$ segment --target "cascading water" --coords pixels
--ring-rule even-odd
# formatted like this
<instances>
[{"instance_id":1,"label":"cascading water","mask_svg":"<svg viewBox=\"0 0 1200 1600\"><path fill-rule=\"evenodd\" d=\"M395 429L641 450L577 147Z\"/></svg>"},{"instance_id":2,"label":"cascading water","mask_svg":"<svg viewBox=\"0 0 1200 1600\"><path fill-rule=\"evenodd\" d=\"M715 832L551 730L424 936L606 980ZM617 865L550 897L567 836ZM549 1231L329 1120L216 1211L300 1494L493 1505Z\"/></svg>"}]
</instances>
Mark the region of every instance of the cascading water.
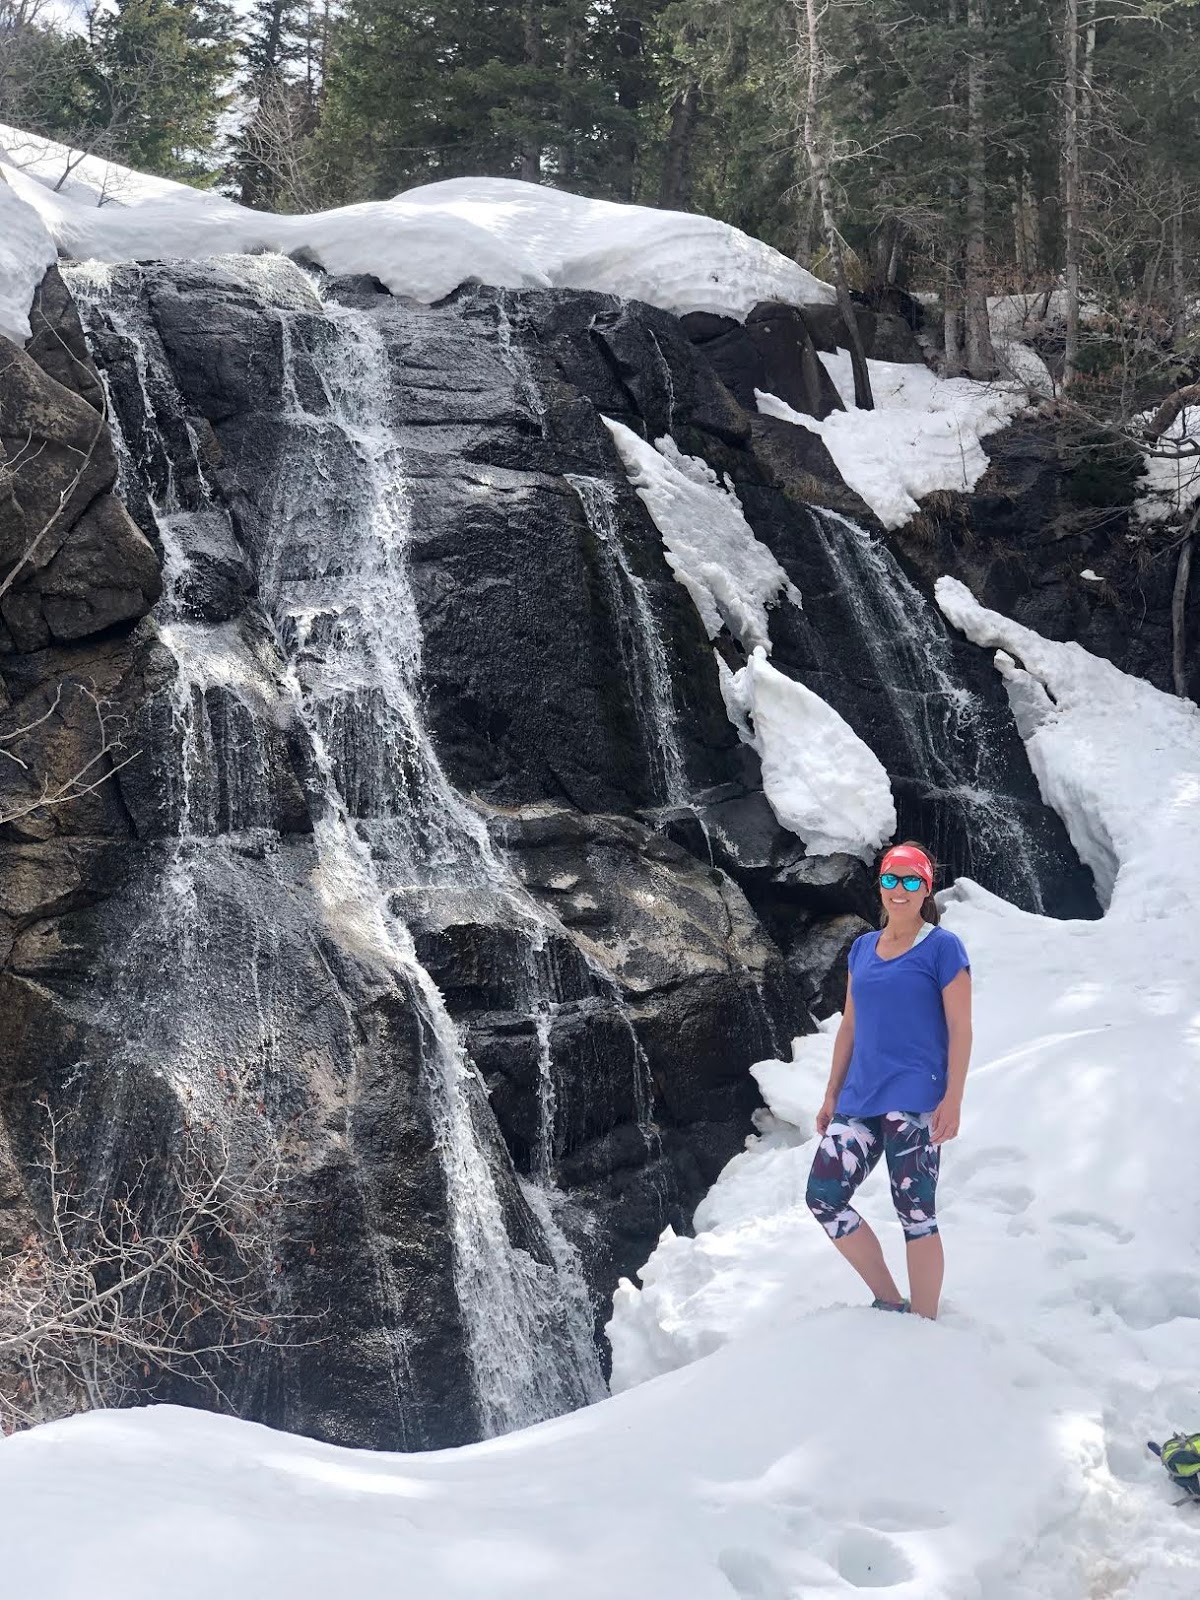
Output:
<instances>
[{"instance_id":1,"label":"cascading water","mask_svg":"<svg viewBox=\"0 0 1200 1600\"><path fill-rule=\"evenodd\" d=\"M419 715L421 636L405 565L410 511L404 458L391 424L392 382L385 340L370 313L321 303L292 264L259 260L224 264L277 321L283 356L279 449L265 539L254 555L267 641L255 660L233 626L200 624L179 613L188 575L187 541L220 513L207 491L201 455L190 437L188 485L147 446L169 420L178 431L184 409L164 353L141 308L138 274L76 271L72 287L92 317L129 347L141 389L142 438L122 440L124 470L137 477L157 523L168 567L168 592L158 615L159 635L176 662L175 716L180 754L173 830L178 838L167 890L182 911L196 903L196 876L244 845L225 836L262 827L273 808L263 789L262 741L286 725L304 738L316 860L311 885L338 945L388 972L419 1022L423 1089L445 1181L457 1295L483 1430L499 1433L596 1398L603 1390L580 1268L547 1203L526 1190L528 1250L515 1243L480 1130L482 1087L435 985L416 956L410 925L465 903L483 920L501 918L538 940L537 916L495 856L482 820L448 784ZM393 1326L397 1403L407 1379L404 1327ZM388 1269L380 1263L380 1300L387 1304ZM208 691L224 689L214 717Z\"/></svg>"},{"instance_id":2,"label":"cascading water","mask_svg":"<svg viewBox=\"0 0 1200 1600\"><path fill-rule=\"evenodd\" d=\"M979 700L956 673L944 624L916 589L886 545L851 520L831 510L812 508L812 515L827 559L836 577L842 601L848 607L909 753L912 773L924 779L934 811L956 819L955 846L967 852L960 869L971 874L975 863L991 862L1031 909L1044 912L1035 848L1009 800L1000 797L1000 781ZM946 838L931 837L928 842L938 855L946 853Z\"/></svg>"},{"instance_id":3,"label":"cascading water","mask_svg":"<svg viewBox=\"0 0 1200 1600\"><path fill-rule=\"evenodd\" d=\"M660 801L668 805L687 804L689 793L667 653L644 581L631 568L622 543L616 512L616 496L612 484L596 477L568 474L566 478L579 498L589 527L595 537L610 602L616 618L617 634L626 680L633 686L635 711L642 731L644 746Z\"/></svg>"}]
</instances>

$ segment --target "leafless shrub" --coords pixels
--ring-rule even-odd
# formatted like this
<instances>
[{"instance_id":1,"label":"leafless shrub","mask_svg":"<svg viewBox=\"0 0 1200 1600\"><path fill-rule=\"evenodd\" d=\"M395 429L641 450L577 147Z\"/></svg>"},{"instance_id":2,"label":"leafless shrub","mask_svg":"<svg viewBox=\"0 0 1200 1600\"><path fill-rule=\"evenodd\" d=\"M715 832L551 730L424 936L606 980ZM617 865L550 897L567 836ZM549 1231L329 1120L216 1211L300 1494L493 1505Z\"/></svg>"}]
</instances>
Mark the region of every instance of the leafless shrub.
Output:
<instances>
[{"instance_id":1,"label":"leafless shrub","mask_svg":"<svg viewBox=\"0 0 1200 1600\"><path fill-rule=\"evenodd\" d=\"M219 1137L184 1129L175 1150L161 1162L145 1162L98 1204L68 1172L60 1119L49 1111L39 1170L44 1227L0 1263L0 1430L6 1433L96 1406L118 1406L169 1374L192 1380L224 1403L219 1376L252 1349L287 1338L294 1319L281 1317L268 1303L274 1240L278 1235L279 1170L274 1156L237 1163Z\"/></svg>"}]
</instances>

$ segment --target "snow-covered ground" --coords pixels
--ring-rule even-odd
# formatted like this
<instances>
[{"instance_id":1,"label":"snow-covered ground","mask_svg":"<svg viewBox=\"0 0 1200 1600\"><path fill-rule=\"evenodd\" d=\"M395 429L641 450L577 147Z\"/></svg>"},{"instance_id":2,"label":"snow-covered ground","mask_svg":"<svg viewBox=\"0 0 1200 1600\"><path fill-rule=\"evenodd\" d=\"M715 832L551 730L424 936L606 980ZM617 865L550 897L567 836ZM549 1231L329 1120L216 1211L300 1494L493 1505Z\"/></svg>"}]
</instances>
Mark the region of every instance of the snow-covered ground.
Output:
<instances>
[{"instance_id":1,"label":"snow-covered ground","mask_svg":"<svg viewBox=\"0 0 1200 1600\"><path fill-rule=\"evenodd\" d=\"M703 1202L695 1240L666 1236L635 1287L620 1293L612 1322L617 1395L585 1410L472 1448L417 1456L344 1450L173 1407L83 1416L0 1442L0 1591L6 1600L507 1600L808 1600L885 1587L900 1600L1178 1600L1200 1593L1200 1514L1179 1508L1144 1439L1200 1425L1200 1272L1196 1180L1200 1133L1200 943L1194 870L1200 855L1200 713L1071 646L1051 643L977 606L962 586L944 579L938 596L949 619L996 656L1045 797L1062 813L1109 909L1099 923L1061 923L1026 914L963 880L947 895L947 921L972 952L978 1039L961 1139L946 1151L940 1213L950 1263L945 1317L936 1325L875 1313L802 1202L832 1035L828 1028L757 1072L775 1115ZM79 165L53 194L64 157L46 146L12 178L61 245L115 256L306 246L335 271L373 271L403 291L430 297L465 267L496 282L586 282L674 306L725 309L812 292L788 262L701 218L655 220L517 184L438 185L397 201L304 219L263 218L178 186ZM817 424L842 470L886 522L902 520L932 488L971 488L986 463L979 441L1021 402L1018 393L873 362L881 409ZM763 647L768 605L798 598L764 558L730 490L693 459L625 439L626 462L702 615ZM775 704L800 705L759 656L751 681L743 679L731 709L757 739ZM897 1263L902 1250L880 1175L862 1201ZM842 737L806 700L799 709L833 745ZM11 251L12 282L31 282L33 256ZM844 798L807 797L803 827ZM829 360L846 389L848 361Z\"/></svg>"},{"instance_id":2,"label":"snow-covered ground","mask_svg":"<svg viewBox=\"0 0 1200 1600\"><path fill-rule=\"evenodd\" d=\"M30 336L29 311L35 291L47 269L57 258L56 248L38 214L19 199L14 190L0 176L0 334L22 345Z\"/></svg>"},{"instance_id":3,"label":"snow-covered ground","mask_svg":"<svg viewBox=\"0 0 1200 1600\"><path fill-rule=\"evenodd\" d=\"M1200 713L1070 645L1052 644L981 608L949 580L939 594L949 619L999 656L1044 793L1062 812L1111 903L1100 923L1060 923L1025 914L967 882L948 894L947 919L973 955L978 1039L961 1139L946 1152L940 1211L949 1264L945 1317L936 1325L876 1313L803 1206L811 1116L823 1086L832 1032L801 1041L794 1060L757 1069L780 1119L728 1168L701 1208L696 1240L667 1238L613 1315L616 1397L520 1434L433 1456L372 1455L326 1447L234 1421L169 1408L79 1417L0 1444L0 1532L5 1600L310 1600L335 1594L378 1600L809 1600L885 1587L900 1600L1183 1600L1200 1592L1200 1516L1175 1497L1143 1441L1200 1423L1200 1258L1195 1171L1200 1139L1200 963L1193 864L1200 858ZM876 1175L863 1199L894 1260L901 1252L884 1179Z\"/></svg>"},{"instance_id":4,"label":"snow-covered ground","mask_svg":"<svg viewBox=\"0 0 1200 1600\"><path fill-rule=\"evenodd\" d=\"M820 435L845 482L868 504L886 528L899 527L919 510L919 500L937 490L971 491L989 464L980 440L1001 428L1029 403L1030 390L1045 386L1030 362L1045 370L1034 352L1021 348L1020 357L1009 351L1019 378L983 383L965 378L943 379L922 365L868 360L875 410L856 410L849 352L820 355L847 409L820 420L799 412L775 396L756 391L759 412L786 420Z\"/></svg>"},{"instance_id":5,"label":"snow-covered ground","mask_svg":"<svg viewBox=\"0 0 1200 1600\"><path fill-rule=\"evenodd\" d=\"M109 261L190 258L264 250L303 255L336 274L373 273L394 293L431 303L470 280L511 288L554 286L596 290L642 300L677 313L708 311L741 318L759 301L778 300L799 304L833 301L833 290L779 252L729 225L704 216L592 199L540 185L499 178L461 178L418 187L387 201L368 202L309 215L279 215L247 209L223 197L139 173L0 125L0 169L18 196L39 214L59 249L74 257Z\"/></svg>"},{"instance_id":6,"label":"snow-covered ground","mask_svg":"<svg viewBox=\"0 0 1200 1600\"><path fill-rule=\"evenodd\" d=\"M1143 524L1159 522L1188 512L1200 496L1200 455L1183 456L1177 459L1142 452L1146 473L1138 482L1138 496L1134 506L1135 519ZM1172 444L1193 446L1200 438L1200 407L1183 407L1162 438L1160 447L1169 448ZM1151 409L1136 420L1148 424L1156 413Z\"/></svg>"},{"instance_id":7,"label":"snow-covered ground","mask_svg":"<svg viewBox=\"0 0 1200 1600\"><path fill-rule=\"evenodd\" d=\"M1200 953L1190 864L1200 857L1200 712L1070 645L1051 643L977 606L963 586L943 579L938 596L950 620L997 655L1045 797L1061 811L1109 906L1102 922L1058 923L1023 913L966 881L946 895L947 924L967 942L975 974L978 1036L962 1136L945 1154L939 1210L950 1265L945 1315L937 1327L875 1328L871 1313L830 1309L858 1297L853 1278L808 1216L802 1199L812 1154L811 1119L825 1082L836 1019L795 1047L793 1061L762 1063L756 1075L777 1117L759 1143L732 1163L698 1211L696 1239L666 1237L642 1275L643 1289L624 1288L613 1315L614 1385L624 1390L731 1346L741 1348L796 1328L796 1360L809 1360L816 1329L837 1322L846 1351L813 1371L816 1443L801 1441L806 1487L790 1501L810 1517L811 1537L876 1539L882 1565L870 1582L922 1600L1086 1600L1093 1596L1163 1600L1200 1593L1200 1520L1192 1507L1174 1508L1168 1482L1143 1445L1180 1427L1200 1429L1200 1247L1195 1189L1183 1174L1200 1144ZM778 1596L840 1592L834 1574L795 1587L784 1537L765 1563L771 1582L740 1592ZM863 1211L878 1226L899 1272L904 1258L883 1178L867 1186ZM871 1516L880 1471L895 1518Z\"/></svg>"}]
</instances>

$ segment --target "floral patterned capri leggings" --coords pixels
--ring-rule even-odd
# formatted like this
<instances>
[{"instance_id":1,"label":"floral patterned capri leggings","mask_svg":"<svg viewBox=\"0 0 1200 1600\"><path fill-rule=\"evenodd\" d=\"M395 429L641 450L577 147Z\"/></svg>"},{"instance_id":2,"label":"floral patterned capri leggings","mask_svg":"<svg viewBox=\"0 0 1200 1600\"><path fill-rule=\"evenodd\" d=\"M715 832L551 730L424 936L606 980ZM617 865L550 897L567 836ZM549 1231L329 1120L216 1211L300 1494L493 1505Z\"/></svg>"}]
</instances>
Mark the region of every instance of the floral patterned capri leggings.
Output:
<instances>
[{"instance_id":1,"label":"floral patterned capri leggings","mask_svg":"<svg viewBox=\"0 0 1200 1600\"><path fill-rule=\"evenodd\" d=\"M837 1241L858 1229L863 1219L851 1205L852 1197L882 1156L886 1155L893 1202L907 1241L937 1233L935 1202L941 1150L930 1141L932 1113L889 1112L883 1115L862 1117L834 1115L818 1147L808 1181L806 1203L831 1238Z\"/></svg>"}]
</instances>

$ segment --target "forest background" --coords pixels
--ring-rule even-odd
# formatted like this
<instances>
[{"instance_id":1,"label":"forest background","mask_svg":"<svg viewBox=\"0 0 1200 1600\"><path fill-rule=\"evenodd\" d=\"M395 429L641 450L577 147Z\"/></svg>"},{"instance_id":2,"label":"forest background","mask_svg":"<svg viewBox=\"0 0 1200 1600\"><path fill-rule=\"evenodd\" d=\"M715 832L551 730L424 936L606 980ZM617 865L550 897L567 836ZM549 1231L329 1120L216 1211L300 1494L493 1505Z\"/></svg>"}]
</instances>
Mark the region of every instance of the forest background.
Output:
<instances>
[{"instance_id":1,"label":"forest background","mask_svg":"<svg viewBox=\"0 0 1200 1600\"><path fill-rule=\"evenodd\" d=\"M914 291L936 301L945 371L993 375L986 296L1058 288L1066 296L1061 386L1144 390L1151 367L1158 394L1189 380L1200 134L1200 14L1191 0L641 0L482 0L81 0L0 0L0 120L157 174L219 189L247 205L294 212L388 196L414 185L468 174L519 177L609 199L704 212L743 227L868 303ZM1110 397L1127 414L1138 396Z\"/></svg>"}]
</instances>

